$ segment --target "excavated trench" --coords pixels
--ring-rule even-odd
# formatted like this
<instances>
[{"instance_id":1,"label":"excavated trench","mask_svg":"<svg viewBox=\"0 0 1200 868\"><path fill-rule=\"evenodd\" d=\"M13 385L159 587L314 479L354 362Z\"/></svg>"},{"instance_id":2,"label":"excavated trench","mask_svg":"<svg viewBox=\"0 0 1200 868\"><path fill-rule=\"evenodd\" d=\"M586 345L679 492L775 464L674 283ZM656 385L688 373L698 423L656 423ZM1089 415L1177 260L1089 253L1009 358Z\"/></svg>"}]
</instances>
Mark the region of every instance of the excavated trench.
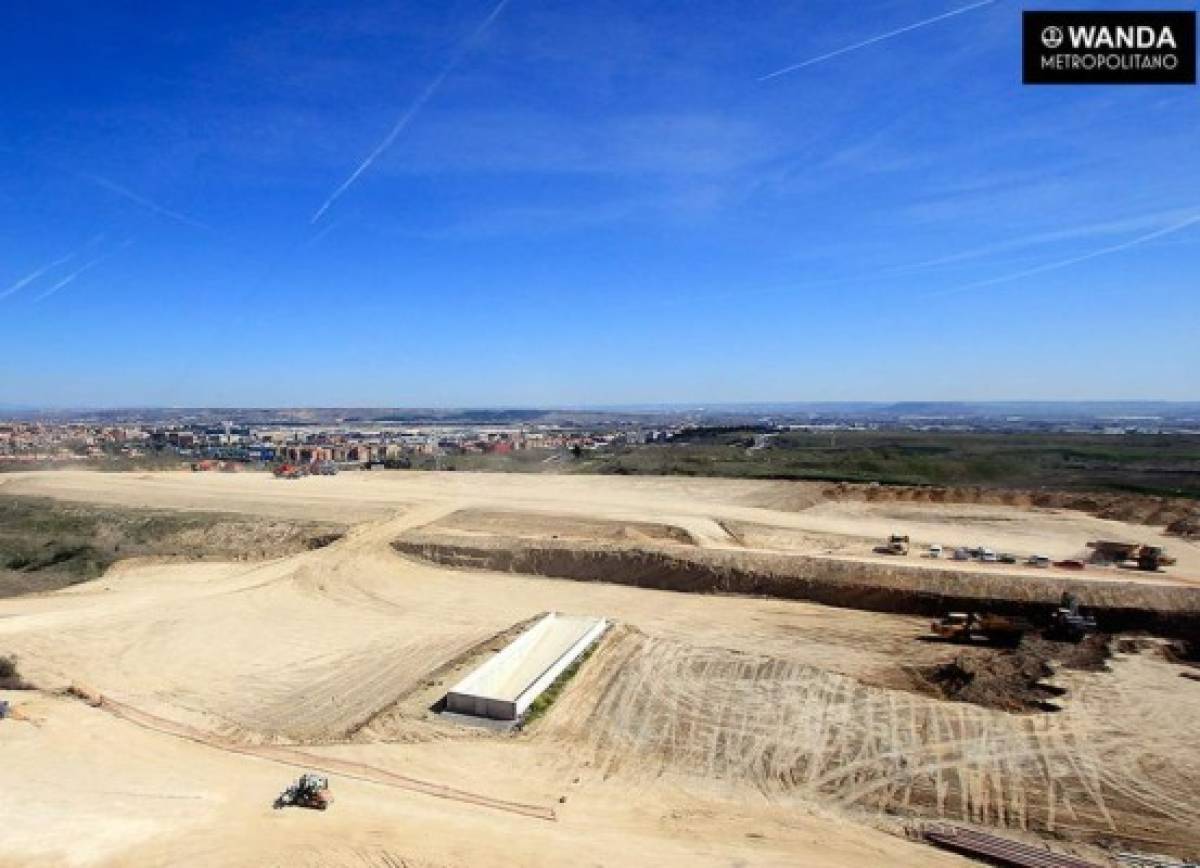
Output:
<instances>
[{"instance_id":1,"label":"excavated trench","mask_svg":"<svg viewBox=\"0 0 1200 868\"><path fill-rule=\"evenodd\" d=\"M392 543L401 554L452 567L527 574L580 581L598 581L679 592L734 594L810 601L838 607L901 614L933 616L952 610L984 610L1045 623L1065 591L1071 591L1095 617L1104 632L1143 631L1165 637L1187 639L1200 635L1200 589L1146 584L934 569L911 565L878 564L807 556L734 551L626 546L547 540L535 541L496 537L482 538L413 531Z\"/></svg>"}]
</instances>

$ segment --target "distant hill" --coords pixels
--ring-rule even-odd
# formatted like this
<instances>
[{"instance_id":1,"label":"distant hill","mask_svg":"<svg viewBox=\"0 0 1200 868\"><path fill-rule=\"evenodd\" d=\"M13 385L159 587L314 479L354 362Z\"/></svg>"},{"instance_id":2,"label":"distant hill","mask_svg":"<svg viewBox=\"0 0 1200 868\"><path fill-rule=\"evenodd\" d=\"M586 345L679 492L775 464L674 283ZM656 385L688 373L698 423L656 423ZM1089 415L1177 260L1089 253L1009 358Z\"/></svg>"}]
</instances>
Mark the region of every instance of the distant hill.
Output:
<instances>
[{"instance_id":1,"label":"distant hill","mask_svg":"<svg viewBox=\"0 0 1200 868\"><path fill-rule=\"evenodd\" d=\"M723 424L740 421L811 422L829 420L855 420L885 422L932 420L957 421L1091 422L1200 421L1200 402L1114 401L1019 401L787 402L724 404L668 404L556 407L400 408L345 407L337 408L175 408L151 407L74 409L0 405L0 418L90 422L101 424L121 422L219 424L227 420L240 424L259 425L364 424L485 425L543 424L552 425L594 425L623 422L648 425L688 422Z\"/></svg>"}]
</instances>

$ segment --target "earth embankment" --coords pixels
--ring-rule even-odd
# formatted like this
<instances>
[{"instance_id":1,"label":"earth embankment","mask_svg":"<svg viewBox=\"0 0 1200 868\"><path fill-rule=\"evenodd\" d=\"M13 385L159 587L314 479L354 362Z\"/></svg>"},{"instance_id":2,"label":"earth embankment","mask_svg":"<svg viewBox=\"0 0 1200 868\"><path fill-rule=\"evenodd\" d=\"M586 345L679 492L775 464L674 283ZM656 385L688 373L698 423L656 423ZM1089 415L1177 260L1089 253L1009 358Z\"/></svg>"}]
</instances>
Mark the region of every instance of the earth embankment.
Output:
<instances>
[{"instance_id":1,"label":"earth embankment","mask_svg":"<svg viewBox=\"0 0 1200 868\"><path fill-rule=\"evenodd\" d=\"M413 530L392 543L397 552L447 566L536 575L580 581L604 582L691 593L722 593L806 600L839 607L905 614L937 615L949 610L985 610L1044 621L1068 590L1096 616L1102 628L1111 632L1142 630L1166 636L1187 638L1200 632L1200 589L1128 581L999 574L808 556L721 550L583 544L573 541L467 537Z\"/></svg>"}]
</instances>

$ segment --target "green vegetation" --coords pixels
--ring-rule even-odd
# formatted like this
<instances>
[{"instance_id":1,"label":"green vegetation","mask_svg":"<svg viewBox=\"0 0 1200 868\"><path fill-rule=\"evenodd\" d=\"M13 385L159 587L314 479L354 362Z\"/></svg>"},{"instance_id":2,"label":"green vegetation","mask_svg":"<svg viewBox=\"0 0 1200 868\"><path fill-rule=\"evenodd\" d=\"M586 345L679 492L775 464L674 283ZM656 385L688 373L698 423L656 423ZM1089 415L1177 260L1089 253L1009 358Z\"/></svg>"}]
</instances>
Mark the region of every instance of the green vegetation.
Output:
<instances>
[{"instance_id":1,"label":"green vegetation","mask_svg":"<svg viewBox=\"0 0 1200 868\"><path fill-rule=\"evenodd\" d=\"M985 433L860 430L831 432L797 431L770 433L764 428L748 426L700 428L684 432L671 442L580 451L539 449L502 454L468 454L437 457L415 454L404 459L399 469L510 472L656 475L806 480L928 486L977 486L989 488L1105 492L1200 499L1200 434Z\"/></svg>"},{"instance_id":2,"label":"green vegetation","mask_svg":"<svg viewBox=\"0 0 1200 868\"><path fill-rule=\"evenodd\" d=\"M99 456L79 455L75 458L66 460L47 458L35 461L20 461L0 457L0 473L13 472L24 472L38 470L83 469L113 472L176 470L186 468L190 462L177 455L169 453L148 453L144 455L133 457L112 452Z\"/></svg>"},{"instance_id":3,"label":"green vegetation","mask_svg":"<svg viewBox=\"0 0 1200 868\"><path fill-rule=\"evenodd\" d=\"M750 448L759 429L699 429L672 443L599 450L570 468L574 472L599 473L715 476L745 478L798 479L896 484L1105 491L1200 498L1200 435L1167 435L1027 434L881 431L785 432L767 437L763 448Z\"/></svg>"},{"instance_id":4,"label":"green vegetation","mask_svg":"<svg viewBox=\"0 0 1200 868\"><path fill-rule=\"evenodd\" d=\"M61 586L96 577L117 559L117 553L113 549L96 545L100 530L101 516L96 512L63 508L41 499L7 498L0 500L0 570L25 573L26 583L16 583L11 576L6 584L28 584L40 586L42 582L31 582L28 577L34 574L54 574L54 585Z\"/></svg>"},{"instance_id":5,"label":"green vegetation","mask_svg":"<svg viewBox=\"0 0 1200 868\"><path fill-rule=\"evenodd\" d=\"M584 664L592 655L603 639L602 637L587 649L558 676L553 683L534 700L527 710L522 720L522 727L527 727L545 714Z\"/></svg>"},{"instance_id":6,"label":"green vegetation","mask_svg":"<svg viewBox=\"0 0 1200 868\"><path fill-rule=\"evenodd\" d=\"M339 526L265 520L240 515L110 507L60 502L49 498L23 497L1 497L0 502L0 597L30 592L52 590L98 577L118 559L134 556L176 557L181 559L271 557L328 544L339 537L344 529Z\"/></svg>"}]
</instances>

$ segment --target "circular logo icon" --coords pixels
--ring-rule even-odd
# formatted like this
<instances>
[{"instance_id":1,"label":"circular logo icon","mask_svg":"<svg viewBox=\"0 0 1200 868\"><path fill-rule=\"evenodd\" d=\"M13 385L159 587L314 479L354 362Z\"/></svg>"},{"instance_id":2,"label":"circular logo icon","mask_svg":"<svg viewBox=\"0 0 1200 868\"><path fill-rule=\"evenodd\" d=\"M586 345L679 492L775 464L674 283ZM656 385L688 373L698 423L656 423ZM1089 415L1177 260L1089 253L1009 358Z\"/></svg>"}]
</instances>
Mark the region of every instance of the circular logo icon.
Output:
<instances>
[{"instance_id":1,"label":"circular logo icon","mask_svg":"<svg viewBox=\"0 0 1200 868\"><path fill-rule=\"evenodd\" d=\"M1062 29L1057 26L1048 26L1042 31L1041 40L1045 47L1051 49L1056 49L1062 44L1064 37Z\"/></svg>"}]
</instances>

